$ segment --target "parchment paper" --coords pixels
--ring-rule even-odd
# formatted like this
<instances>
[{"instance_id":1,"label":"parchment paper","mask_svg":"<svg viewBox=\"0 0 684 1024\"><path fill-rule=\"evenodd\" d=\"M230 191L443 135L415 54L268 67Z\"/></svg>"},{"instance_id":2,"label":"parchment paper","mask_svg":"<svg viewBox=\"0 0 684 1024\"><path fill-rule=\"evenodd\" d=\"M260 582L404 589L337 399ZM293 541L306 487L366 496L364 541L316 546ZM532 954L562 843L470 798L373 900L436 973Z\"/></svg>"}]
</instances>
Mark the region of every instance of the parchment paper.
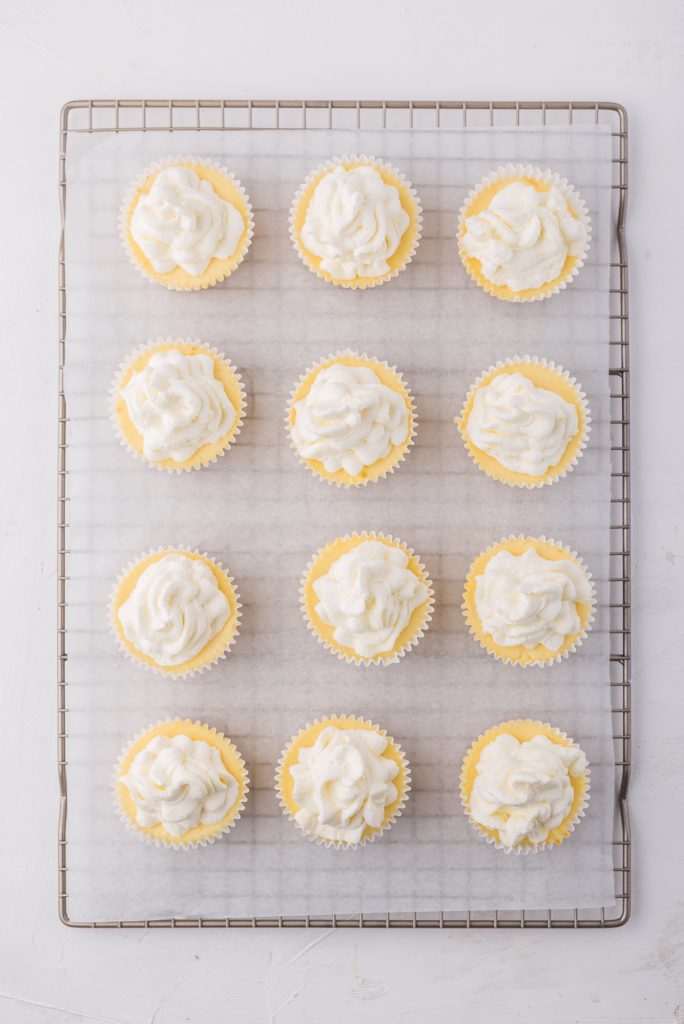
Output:
<instances>
[{"instance_id":1,"label":"parchment paper","mask_svg":"<svg viewBox=\"0 0 684 1024\"><path fill-rule=\"evenodd\" d=\"M611 133L599 126L586 128L196 133L73 137L69 139L66 255L68 296L67 389L69 423L68 642L69 911L76 919L422 911L613 906L612 846L615 777L610 715L608 609L609 492L608 303ZM454 243L458 210L468 189L495 166L508 161L538 162L567 176L588 202L593 221L592 253L578 280L559 297L517 306L492 300L466 278ZM135 461L117 442L107 415L109 385L120 360L137 344L161 335L198 337L226 353L242 373L248 392L248 415L237 445L211 468L172 478ZM215 157L243 180L255 208L256 234L247 261L227 282L200 294L176 294L143 280L129 264L117 237L117 210L128 183L154 159L186 153ZM125 830L113 810L109 776L120 749L141 727L177 715L205 721L230 735L246 759L253 783L246 811L229 838L184 854L145 846ZM305 722L335 711L369 716L399 740L412 763L413 793L404 814L382 841L355 851L325 850L307 842L280 812L272 786L276 761L285 743ZM330 655L307 633L298 603L299 579L314 549L354 528L384 530L412 545L429 568L436 589L436 612L425 639L399 664L381 669L349 666ZM522 670L495 662L469 635L459 608L465 574L474 554L503 536L519 532L548 535L577 549L599 582L599 608L593 630L579 652L557 667ZM316 279L297 259L287 233L291 197L305 175L326 157L362 151L394 162L416 186L424 207L424 236L412 265L393 282L366 292L341 291ZM506 856L478 839L461 810L458 795L459 766L470 741L490 725L515 717L540 717L579 740L592 764L592 796L587 816L563 848L529 857ZM414 391L419 419L416 447L393 477L357 491L338 491L307 473L289 448L283 423L289 392L301 372L319 358L347 345L397 364ZM196 546L222 561L236 578L244 608L241 636L227 659L199 679L169 683L123 659L108 630L106 601L123 564L153 546ZM555 486L527 493L493 482L471 465L452 420L472 380L496 359L528 353L553 359L575 374L588 395L593 421L590 445L575 472Z\"/></svg>"}]
</instances>

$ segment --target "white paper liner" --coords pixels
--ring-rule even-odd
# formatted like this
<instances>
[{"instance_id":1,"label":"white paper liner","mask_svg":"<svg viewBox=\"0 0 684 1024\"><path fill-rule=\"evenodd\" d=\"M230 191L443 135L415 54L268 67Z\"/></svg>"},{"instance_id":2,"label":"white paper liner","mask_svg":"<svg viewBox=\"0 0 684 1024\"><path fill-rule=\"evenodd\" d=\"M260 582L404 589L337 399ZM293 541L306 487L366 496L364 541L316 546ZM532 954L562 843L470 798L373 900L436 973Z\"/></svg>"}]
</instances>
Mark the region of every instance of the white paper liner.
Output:
<instances>
[{"instance_id":1,"label":"white paper liner","mask_svg":"<svg viewBox=\"0 0 684 1024\"><path fill-rule=\"evenodd\" d=\"M230 738L215 728L196 720L176 718L172 720L161 720L141 730L122 748L112 776L112 793L116 809L120 819L128 830L147 845L162 848L185 851L210 845L229 832L240 818L248 797L250 778L243 758ZM242 778L235 780L243 783L243 792L236 809L224 826L215 833L200 840L189 842L176 842L158 837L152 837L135 824L124 808L119 794L121 768L130 748L146 734L166 724L179 724L200 726L208 730L222 743L227 743L236 755L240 764Z\"/></svg>"},{"instance_id":2,"label":"white paper liner","mask_svg":"<svg viewBox=\"0 0 684 1024\"><path fill-rule=\"evenodd\" d=\"M587 566L577 553L564 544L546 536L532 537L520 534L501 539L474 557L473 562L483 555L493 553L507 543L522 540L549 544L564 552L581 567L591 587L588 618L584 627L575 638L568 649L547 659L538 659L522 664L513 658L505 657L490 649L478 634L474 624L469 621L470 608L467 602L465 592L461 607L471 634L487 653L506 664L522 668L543 667L559 663L567 658L582 645L583 641L591 629L596 601L596 588ZM466 578L466 590L472 578L472 562ZM479 616L477 616L478 627L483 632ZM477 615L476 609L472 614Z\"/></svg>"},{"instance_id":3,"label":"white paper liner","mask_svg":"<svg viewBox=\"0 0 684 1024\"><path fill-rule=\"evenodd\" d=\"M165 548L158 548L146 551L127 564L120 573L111 591L108 610L109 620L109 629L120 651L134 664L143 666L156 674L172 680L183 680L201 674L225 658L236 641L239 634L241 611L241 604L234 578L227 573L221 563L195 548L169 546ZM222 573L230 585L235 609L235 626L230 638L223 650L210 661L191 670L179 672L172 666L151 665L141 657L137 656L122 643L116 628L117 611L115 603L120 586L129 573L141 562L153 555L164 555L171 553L179 553L198 556L204 561L216 568Z\"/></svg>"},{"instance_id":4,"label":"white paper liner","mask_svg":"<svg viewBox=\"0 0 684 1024\"><path fill-rule=\"evenodd\" d=\"M309 841L326 848L343 849L352 849L372 843L383 835L400 817L408 799L411 788L411 772L408 760L399 744L382 729L370 720L347 714L335 714L319 719L317 718L303 726L284 748L278 761L276 776L276 792L281 809L286 816ZM319 836L304 829L291 812L284 799L282 792L282 779L284 760L290 750L309 729L320 724L334 725L341 720L366 725L387 739L388 746L392 745L400 757L405 783L401 799L390 818L384 821L380 829L368 834L362 834L361 839L355 843L331 839Z\"/></svg>"},{"instance_id":5,"label":"white paper liner","mask_svg":"<svg viewBox=\"0 0 684 1024\"><path fill-rule=\"evenodd\" d=\"M180 155L173 157L165 158L146 167L129 187L120 206L118 228L121 241L131 263L145 279L160 285L170 290L183 292L202 291L219 283L231 276L238 268L243 261L251 245L254 232L254 220L252 208L248 194L237 177L214 160L191 155ZM241 250L238 254L235 266L219 273L211 283L179 285L167 283L147 271L137 258L129 245L127 217L137 192L151 175L178 164L191 164L212 169L232 181L237 188L245 204L247 233L245 239L240 241ZM234 254L226 259L235 258Z\"/></svg>"},{"instance_id":6,"label":"white paper liner","mask_svg":"<svg viewBox=\"0 0 684 1024\"><path fill-rule=\"evenodd\" d=\"M70 914L78 919L410 912L612 906L614 776L608 677L608 349L607 290L610 240L610 125L594 140L594 126L508 132L483 127L443 132L231 132L225 156L212 132L185 134L164 142L153 132L73 136L67 160L69 307L66 380L70 421L69 703L85 727L71 731L69 768ZM106 828L93 830L92 806L110 806L109 779L120 745L145 723L178 715L213 724L233 737L255 777L247 744L265 754L273 774L281 748L303 723L330 710L349 710L382 724L400 740L412 764L414 781L407 813L386 840L353 855L327 853L300 838L266 789L263 809L250 793L245 822L228 839L189 859L153 851L129 838L114 813L105 814ZM313 551L336 535L373 526L406 540L423 556L439 593L457 595L472 555L505 534L552 534L579 550L598 579L600 608L589 642L551 674L540 705L536 682L481 655L457 612L441 606L416 657L372 677L322 653L308 636L286 580L298 581ZM230 166L251 192L258 232L241 273L200 301L201 322L179 322L173 310L194 303L131 272L114 231L93 232L93 223L114 225L124 188L140 169L167 152L199 152ZM101 412L115 367L137 343L167 333L201 337L229 355L243 374L250 399L246 424L225 465L180 480L144 470L121 450ZM560 170L586 197L594 224L592 249L579 283L554 304L514 307L489 300L463 276L454 236L465 184L478 182L493 166L519 160ZM355 299L311 280L292 251L286 226L288 202L307 173L333 153L376 152L404 171L422 194L425 227L414 265L394 286L361 296L363 335L352 331ZM264 645L247 643L245 608L236 649L215 671L176 687L126 665L104 627L109 588L125 561L148 548L181 542L208 551L232 570L244 603L248 590L257 602ZM473 838L456 793L461 758L472 739L489 724L514 717L549 720L580 740L592 761L592 797L584 825L559 854L529 861L508 859ZM420 422L413 456L383 487L330 492L302 470L285 443L282 421L291 386L305 367L329 351L350 346L397 363L414 390ZM483 473L468 472L453 419L471 382L488 363L529 349L566 366L583 383L593 413L592 436L578 471L561 486L536 492L495 486ZM311 705L311 680L301 658L315 663L319 691L332 695L322 706ZM467 656L470 699L464 702L451 669ZM529 314L544 319L543 345L523 324ZM201 535L180 527L201 504ZM226 720L221 702L229 669L231 713ZM449 329L466 317L469 325L455 346ZM378 870L379 885L368 884L367 857ZM251 417L251 377L258 381L256 415ZM128 886L111 886L117 867L131 880ZM341 303L340 316L320 317L329 304ZM160 704L151 705L147 683L159 689ZM503 315L515 336L495 330ZM231 544L225 547L226 515L230 516ZM416 701L416 680L430 699ZM484 698L496 711L481 718ZM247 432L258 462L247 457ZM158 515L149 517L150 501L157 497ZM334 872L336 856L346 871Z\"/></svg>"},{"instance_id":7,"label":"white paper liner","mask_svg":"<svg viewBox=\"0 0 684 1024\"><path fill-rule=\"evenodd\" d=\"M318 478L336 486L346 488L363 486L382 480L395 471L405 459L414 443L418 421L414 399L411 391L395 365L390 365L385 361L348 349L332 353L306 369L300 377L292 390L285 418L286 428L291 447L297 456L299 462ZM393 462L375 479L366 478L343 480L334 480L319 470L315 463L321 460L307 459L301 455L293 439L290 417L297 392L307 378L332 360L338 360L346 357L363 360L371 370L376 366L380 366L394 374L408 401L410 413L409 422L409 434L401 446L392 445L390 453L394 447L402 449Z\"/></svg>"},{"instance_id":8,"label":"white paper liner","mask_svg":"<svg viewBox=\"0 0 684 1024\"><path fill-rule=\"evenodd\" d=\"M521 722L530 723L542 730L547 729L552 730L560 739L568 740L572 748L581 749L577 743L563 732L550 724L537 721L519 719L502 723L481 734L469 747L462 764L459 789L462 806L469 821L481 838L498 850L503 850L506 854L525 855L560 846L575 829L580 820L584 817L590 796L590 765L586 767L584 774L586 784L581 805L570 819L561 823L562 827L568 830L568 835L559 843L549 839L537 844L528 843L511 847L503 844L498 837L475 820L469 810L469 798L465 792L465 767L474 747L488 732L513 726Z\"/></svg>"},{"instance_id":9,"label":"white paper liner","mask_svg":"<svg viewBox=\"0 0 684 1024\"><path fill-rule=\"evenodd\" d=\"M591 418L589 406L585 395L577 381L560 365L548 360L534 356L527 355L512 357L489 366L470 387L462 405L459 415L454 420L462 437L468 455L475 465L491 479L509 486L532 489L555 483L567 475L577 464L587 445L591 429ZM525 363L546 368L565 378L572 387L583 412L584 422L580 444L572 460L562 470L551 475L547 475L535 482L503 480L495 475L478 460L469 445L476 447L467 436L466 429L467 423L465 419L466 409L474 394L490 375L508 366Z\"/></svg>"},{"instance_id":10,"label":"white paper liner","mask_svg":"<svg viewBox=\"0 0 684 1024\"><path fill-rule=\"evenodd\" d=\"M422 208L419 196L411 184L400 171L388 163L372 156L351 154L327 160L309 173L295 194L290 210L289 222L291 239L298 256L309 270L326 283L353 290L361 290L381 285L395 277L409 265L419 245L422 234ZM308 187L326 172L346 163L357 163L381 169L397 178L411 197L414 205L416 226L413 244L402 265L391 269L379 278L367 279L357 276L352 279L333 279L312 265L303 252L304 247L295 228L295 219Z\"/></svg>"},{"instance_id":11,"label":"white paper liner","mask_svg":"<svg viewBox=\"0 0 684 1024\"><path fill-rule=\"evenodd\" d=\"M425 567L413 550L398 539L388 534L372 531L359 533L355 531L341 538L337 538L317 550L307 566L300 588L300 602L307 628L322 646L340 659L350 664L369 666L396 664L414 647L418 644L428 627L432 617L434 605L434 589ZM382 653L369 657L364 657L353 652L344 651L321 635L316 624L310 617L307 606L306 587L311 574L318 560L328 547L340 539L346 542L352 540L358 542L354 546L368 540L377 540L400 549L410 558L416 556L419 565L420 579L428 587L427 607L423 624L413 637L406 642L400 649L393 651L391 657L385 657Z\"/></svg>"},{"instance_id":12,"label":"white paper liner","mask_svg":"<svg viewBox=\"0 0 684 1024\"><path fill-rule=\"evenodd\" d=\"M464 267L470 278L488 294L503 301L520 302L538 301L559 293L577 276L586 259L591 243L591 220L584 200L567 180L549 169L543 170L536 166L519 164L509 164L498 168L489 174L469 193L459 212L458 227L458 249ZM539 286L539 293L531 296L518 295L504 296L496 293L496 289L502 287L490 282L482 275L481 279L473 275L468 265L469 256L464 251L462 241L467 211L479 192L502 179L522 177L532 178L556 186L571 204L576 217L586 228L584 246L572 267L553 288L549 287L549 283Z\"/></svg>"},{"instance_id":13,"label":"white paper liner","mask_svg":"<svg viewBox=\"0 0 684 1024\"><path fill-rule=\"evenodd\" d=\"M205 468L227 453L235 442L243 425L246 408L246 393L241 376L232 362L215 348L197 339L187 338L175 338L168 336L148 341L134 349L119 365L110 389L109 400L110 419L120 443L124 447L138 460L152 468L174 474ZM233 375L240 394L240 405L235 410L236 418L228 433L230 438L213 456L205 457L197 464L190 464L196 453L190 459L172 466L166 466L145 457L142 451L137 451L123 434L116 408L122 381L132 364L147 352L151 354L163 347L170 345L180 346L184 344L189 344L199 348L205 353L223 364Z\"/></svg>"}]
</instances>

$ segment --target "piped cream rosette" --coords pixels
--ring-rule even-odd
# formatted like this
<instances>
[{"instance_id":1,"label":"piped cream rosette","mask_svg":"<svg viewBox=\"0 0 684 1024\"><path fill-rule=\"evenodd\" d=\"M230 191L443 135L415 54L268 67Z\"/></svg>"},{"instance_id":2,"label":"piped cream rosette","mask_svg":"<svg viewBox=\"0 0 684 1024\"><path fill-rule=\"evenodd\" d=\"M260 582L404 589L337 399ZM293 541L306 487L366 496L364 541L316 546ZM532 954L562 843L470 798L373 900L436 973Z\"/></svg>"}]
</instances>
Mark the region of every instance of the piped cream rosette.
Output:
<instances>
[{"instance_id":1,"label":"piped cream rosette","mask_svg":"<svg viewBox=\"0 0 684 1024\"><path fill-rule=\"evenodd\" d=\"M245 414L246 396L241 377L231 362L214 348L198 340L157 338L135 349L119 367L110 392L110 415L121 444L135 457L157 469L175 473L206 467L228 451L239 435Z\"/></svg>"},{"instance_id":2,"label":"piped cream rosette","mask_svg":"<svg viewBox=\"0 0 684 1024\"><path fill-rule=\"evenodd\" d=\"M386 665L398 662L423 637L432 616L434 590L425 568L412 549L391 536L373 532L355 533L334 540L316 552L308 566L301 585L300 599L307 627L324 647L339 658L358 665Z\"/></svg>"},{"instance_id":3,"label":"piped cream rosette","mask_svg":"<svg viewBox=\"0 0 684 1024\"><path fill-rule=\"evenodd\" d=\"M305 372L296 385L291 396L286 421L290 445L304 465L320 478L337 486L354 487L376 481L392 473L403 460L414 442L417 420L412 394L396 367L366 355L344 349L323 359Z\"/></svg>"},{"instance_id":4,"label":"piped cream rosette","mask_svg":"<svg viewBox=\"0 0 684 1024\"><path fill-rule=\"evenodd\" d=\"M585 395L575 378L560 366L542 358L526 355L497 362L481 374L469 390L459 415L455 420L470 459L490 478L516 487L536 488L557 482L574 468L586 447L590 431L591 416Z\"/></svg>"},{"instance_id":5,"label":"piped cream rosette","mask_svg":"<svg viewBox=\"0 0 684 1024\"><path fill-rule=\"evenodd\" d=\"M343 288L364 289L380 285L398 275L411 261L420 240L422 228L422 210L418 195L400 171L385 162L366 155L347 155L327 161L309 174L295 195L290 214L290 233L295 250L304 264L321 279Z\"/></svg>"},{"instance_id":6,"label":"piped cream rosette","mask_svg":"<svg viewBox=\"0 0 684 1024\"><path fill-rule=\"evenodd\" d=\"M276 778L276 790L283 812L307 838L321 846L350 849L373 842L389 829L401 814L411 787L411 774L407 759L397 742L372 721L349 715L332 715L304 726L285 748L278 763Z\"/></svg>"},{"instance_id":7,"label":"piped cream rosette","mask_svg":"<svg viewBox=\"0 0 684 1024\"><path fill-rule=\"evenodd\" d=\"M505 538L478 555L471 565L466 579L462 609L471 633L483 649L505 663L522 666L545 666L558 663L580 647L590 628L594 617L595 587L590 573L577 553L560 543L542 536L535 538L520 535Z\"/></svg>"},{"instance_id":8,"label":"piped cream rosette","mask_svg":"<svg viewBox=\"0 0 684 1024\"><path fill-rule=\"evenodd\" d=\"M590 797L590 769L584 754L576 743L563 732L542 721L514 720L492 727L475 740L465 756L460 773L460 794L462 806L470 822L482 838L499 849L516 855L534 853L561 845L584 815Z\"/></svg>"},{"instance_id":9,"label":"piped cream rosette","mask_svg":"<svg viewBox=\"0 0 684 1024\"><path fill-rule=\"evenodd\" d=\"M189 154L158 161L142 171L129 188L122 203L119 218L119 236L131 263L145 278L177 291L199 291L215 285L230 276L242 262L251 244L254 228L252 209L247 193L235 175L214 161Z\"/></svg>"},{"instance_id":10,"label":"piped cream rosette","mask_svg":"<svg viewBox=\"0 0 684 1024\"><path fill-rule=\"evenodd\" d=\"M249 793L249 777L243 758L231 740L214 728L196 721L176 719L160 722L141 731L122 749L113 774L113 793L116 809L127 829L149 845L177 850L188 850L209 845L232 829L240 817Z\"/></svg>"},{"instance_id":11,"label":"piped cream rosette","mask_svg":"<svg viewBox=\"0 0 684 1024\"><path fill-rule=\"evenodd\" d=\"M234 581L217 561L196 550L169 547L144 554L126 567L114 586L110 602L110 619L112 632L122 652L129 658L168 678L186 678L204 671L224 659L238 636L241 604Z\"/></svg>"},{"instance_id":12,"label":"piped cream rosette","mask_svg":"<svg viewBox=\"0 0 684 1024\"><path fill-rule=\"evenodd\" d=\"M510 164L499 168L487 175L477 187L470 191L459 213L458 234L459 255L469 276L488 294L506 301L519 302L540 300L556 294L565 288L579 272L586 259L591 239L591 222L584 200L568 181L556 173L530 165Z\"/></svg>"}]
</instances>

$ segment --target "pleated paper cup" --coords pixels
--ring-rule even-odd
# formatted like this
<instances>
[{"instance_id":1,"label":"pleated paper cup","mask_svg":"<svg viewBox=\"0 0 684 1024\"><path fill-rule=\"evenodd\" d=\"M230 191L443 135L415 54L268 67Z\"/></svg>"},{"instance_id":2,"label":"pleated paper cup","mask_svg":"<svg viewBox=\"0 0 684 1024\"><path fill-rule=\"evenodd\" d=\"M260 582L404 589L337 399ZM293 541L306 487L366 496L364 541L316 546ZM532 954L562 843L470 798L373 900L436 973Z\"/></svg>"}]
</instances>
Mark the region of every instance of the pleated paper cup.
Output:
<instances>
[{"instance_id":1,"label":"pleated paper cup","mask_svg":"<svg viewBox=\"0 0 684 1024\"><path fill-rule=\"evenodd\" d=\"M163 159L145 168L129 187L122 202L119 215L119 235L130 262L147 280L156 282L171 290L180 291L200 291L219 283L229 277L243 261L251 244L254 231L254 219L248 194L234 174L214 161L192 155L183 155ZM203 180L207 180L219 197L231 203L241 214L244 225L243 232L233 255L222 259L213 257L202 274L192 275L179 266L166 273L157 273L132 236L130 229L130 222L136 205L141 195L148 193L160 171L174 166L190 168Z\"/></svg>"},{"instance_id":2,"label":"pleated paper cup","mask_svg":"<svg viewBox=\"0 0 684 1024\"><path fill-rule=\"evenodd\" d=\"M422 209L419 197L411 184L400 171L389 164L374 157L362 155L346 155L328 160L309 174L296 192L290 211L290 234L295 250L306 267L323 280L340 287L355 290L378 286L395 277L411 262L419 243L422 232ZM367 277L356 276L350 279L337 279L321 268L321 258L310 252L301 240L301 233L310 201L320 181L339 165L348 170L358 167L373 167L387 184L396 188L399 193L402 207L409 216L410 221L395 252L387 260L389 271L382 275Z\"/></svg>"},{"instance_id":3,"label":"pleated paper cup","mask_svg":"<svg viewBox=\"0 0 684 1024\"><path fill-rule=\"evenodd\" d=\"M525 838L518 846L507 847L500 840L499 831L485 827L472 817L470 800L482 750L502 734L513 735L521 744L539 735L545 735L553 742L566 747L580 749L578 744L564 733L549 724L531 720L512 720L493 727L482 734L473 742L465 756L460 773L460 795L462 806L469 821L478 833L487 843L508 854L525 855L561 845L573 831L585 813L590 798L590 769L588 765L583 774L577 778L570 777L574 795L573 802L566 818L554 829L550 831L546 840L540 843L534 843Z\"/></svg>"},{"instance_id":4,"label":"pleated paper cup","mask_svg":"<svg viewBox=\"0 0 684 1024\"><path fill-rule=\"evenodd\" d=\"M346 489L365 485L384 478L394 472L407 455L414 442L417 424L417 417L412 393L397 368L375 358L346 349L330 355L308 368L300 378L292 391L286 417L286 425L291 447L302 464L320 479ZM402 397L408 412L408 430L406 438L401 444L393 445L387 455L363 469L360 474L352 475L341 469L334 472L327 471L321 460L303 457L297 448L292 433L296 418L295 404L307 396L321 371L337 363L353 367L366 367L372 370L383 384Z\"/></svg>"},{"instance_id":5,"label":"pleated paper cup","mask_svg":"<svg viewBox=\"0 0 684 1024\"><path fill-rule=\"evenodd\" d=\"M544 170L532 165L508 164L491 172L469 193L460 211L458 225L458 239L459 253L466 271L473 281L488 294L505 301L516 302L538 301L559 293L577 276L587 257L591 242L591 220L585 203L580 195L566 179L548 169ZM562 193L571 212L577 221L584 225L585 233L583 243L575 254L568 254L561 272L555 279L540 286L515 292L506 285L498 285L487 279L482 271L480 260L467 254L463 247L463 240L466 230L466 219L488 208L493 196L505 186L522 180L540 192L548 191L554 186Z\"/></svg>"},{"instance_id":6,"label":"pleated paper cup","mask_svg":"<svg viewBox=\"0 0 684 1024\"><path fill-rule=\"evenodd\" d=\"M535 356L526 355L521 357L516 356L489 366L477 379L469 389L459 415L455 421L469 456L476 466L492 479L514 487L533 489L552 484L564 477L576 466L587 445L590 432L591 416L586 397L576 380L562 366ZM488 385L501 373L520 373L538 387L553 391L576 408L578 417L578 431L569 441L559 462L548 469L539 477L509 469L500 463L495 457L478 448L471 440L467 431L468 419L471 414L476 394L480 388Z\"/></svg>"},{"instance_id":7,"label":"pleated paper cup","mask_svg":"<svg viewBox=\"0 0 684 1024\"><path fill-rule=\"evenodd\" d=\"M471 564L465 583L462 608L470 632L484 650L506 664L524 667L542 667L559 663L579 648L590 630L594 617L596 590L591 574L578 554L560 542L541 536L536 538L519 535L504 538L478 555ZM591 598L587 604L576 602L581 627L578 633L567 636L558 651L552 651L540 644L530 649L521 644L514 647L504 647L495 643L490 634L484 631L475 603L476 578L481 575L492 556L505 549L515 556L521 555L532 546L541 557L553 560L570 560L582 569L591 587Z\"/></svg>"},{"instance_id":8,"label":"pleated paper cup","mask_svg":"<svg viewBox=\"0 0 684 1024\"><path fill-rule=\"evenodd\" d=\"M276 792L282 811L307 839L323 847L339 849L352 849L372 843L388 830L400 816L407 801L411 787L411 773L408 761L399 744L382 729L369 720L346 714L338 715L334 714L307 724L293 737L283 751L278 762L276 777ZM355 843L321 837L304 829L296 819L299 808L293 797L294 784L289 769L298 762L299 752L304 747L312 746L321 732L330 725L340 729L354 729L371 731L379 734L387 739L387 746L380 756L392 759L399 767L399 772L392 781L397 790L397 798L386 807L382 825L378 828L366 827L359 841Z\"/></svg>"},{"instance_id":9,"label":"pleated paper cup","mask_svg":"<svg viewBox=\"0 0 684 1024\"><path fill-rule=\"evenodd\" d=\"M233 828L240 818L248 797L250 780L243 758L231 740L216 729L198 721L177 719L158 722L140 731L121 751L114 770L112 782L115 807L121 820L128 830L147 845L177 850L189 850L210 845ZM218 749L224 766L237 781L239 790L237 799L222 820L213 825L198 825L177 838L168 833L161 823L151 827L139 826L135 820L137 812L135 805L126 787L119 779L127 773L135 756L157 735L163 735L169 738L179 735L186 735L195 740L201 740Z\"/></svg>"},{"instance_id":10,"label":"pleated paper cup","mask_svg":"<svg viewBox=\"0 0 684 1024\"><path fill-rule=\"evenodd\" d=\"M432 616L434 604L434 592L432 583L423 564L410 548L399 540L381 532L351 533L337 538L318 550L308 564L300 589L300 601L307 628L324 648L342 660L357 665L386 665L397 663L408 652L417 645L427 629ZM376 540L403 551L408 557L408 567L415 576L424 583L428 591L428 598L415 609L407 625L399 636L393 648L389 651L369 657L360 655L352 649L338 644L333 637L334 627L328 626L322 621L316 611L318 600L313 589L314 582L328 571L337 559L363 542Z\"/></svg>"},{"instance_id":11,"label":"pleated paper cup","mask_svg":"<svg viewBox=\"0 0 684 1024\"><path fill-rule=\"evenodd\" d=\"M169 679L185 679L199 674L209 669L225 658L238 636L241 613L241 604L233 577L229 576L220 564L205 552L179 547L168 547L153 550L143 554L126 566L118 577L111 594L109 612L110 630L121 651L129 660L145 666L157 674ZM169 554L181 554L191 559L203 561L212 570L219 588L229 602L230 614L221 629L203 649L190 660L175 666L162 666L137 648L126 638L118 614L118 610L134 589L140 577L147 567Z\"/></svg>"},{"instance_id":12,"label":"pleated paper cup","mask_svg":"<svg viewBox=\"0 0 684 1024\"><path fill-rule=\"evenodd\" d=\"M242 379L235 366L223 355L214 348L198 340L167 337L149 341L133 350L119 366L110 390L110 418L119 441L135 458L158 470L163 470L172 474L201 469L215 462L231 448L240 433L246 409L246 394ZM227 432L216 442L206 442L189 458L180 462L170 458L160 461L153 461L145 456L143 450L143 439L130 418L121 390L134 375L145 368L155 353L176 350L186 355L205 355L212 359L214 366L214 376L221 384L235 411L235 420Z\"/></svg>"}]
</instances>

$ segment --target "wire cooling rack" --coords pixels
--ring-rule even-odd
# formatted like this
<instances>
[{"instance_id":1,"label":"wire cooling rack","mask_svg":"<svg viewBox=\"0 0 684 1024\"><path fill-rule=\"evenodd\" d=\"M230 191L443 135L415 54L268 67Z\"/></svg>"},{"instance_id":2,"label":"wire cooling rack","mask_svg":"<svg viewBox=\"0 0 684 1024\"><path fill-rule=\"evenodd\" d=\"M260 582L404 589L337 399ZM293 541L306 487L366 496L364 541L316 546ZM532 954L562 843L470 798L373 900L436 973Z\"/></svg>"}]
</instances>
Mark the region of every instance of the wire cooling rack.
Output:
<instances>
[{"instance_id":1,"label":"wire cooling rack","mask_svg":"<svg viewBox=\"0 0 684 1024\"><path fill-rule=\"evenodd\" d=\"M630 480L630 412L628 272L625 226L628 185L628 135L626 110L618 104L605 102L370 101L82 100L67 103L61 111L59 174L61 225L58 270L58 546L57 550L58 612L58 767L60 794L58 833L58 909L62 923L79 928L325 927L352 928L604 928L621 926L629 920L631 905L631 841L627 796L631 765ZM611 125L613 141L613 225L610 288L611 467L611 646L610 669L617 779L616 818L613 845L616 908L540 912L501 911L412 914L246 918L167 918L115 921L76 921L68 915L67 769L68 765L68 644L66 585L68 578L68 409L63 385L66 353L67 297L64 237L67 194L66 157L69 136L78 133L153 132L323 128L424 128L542 126L591 123Z\"/></svg>"}]
</instances>

